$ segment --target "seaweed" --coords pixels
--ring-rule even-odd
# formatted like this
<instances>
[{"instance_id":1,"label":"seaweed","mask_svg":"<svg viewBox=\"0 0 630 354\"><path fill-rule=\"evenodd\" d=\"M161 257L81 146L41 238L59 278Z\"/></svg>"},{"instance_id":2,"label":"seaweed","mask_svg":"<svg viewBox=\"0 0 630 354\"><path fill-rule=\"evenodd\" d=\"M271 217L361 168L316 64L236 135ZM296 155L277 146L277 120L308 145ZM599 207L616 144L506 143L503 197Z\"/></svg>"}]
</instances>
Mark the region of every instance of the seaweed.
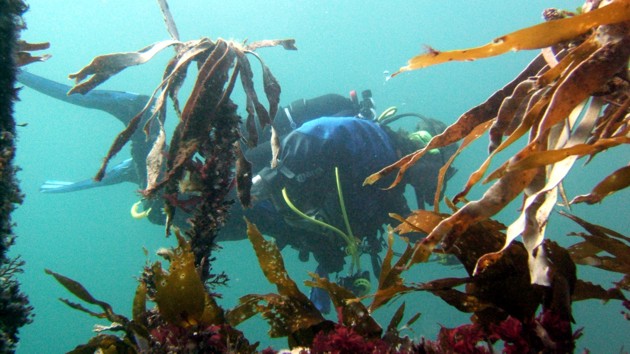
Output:
<instances>
[{"instance_id":1,"label":"seaweed","mask_svg":"<svg viewBox=\"0 0 630 354\"><path fill-rule=\"evenodd\" d=\"M81 81L71 92L84 93L128 67L145 62L160 50L173 46L176 52L164 71L163 80L152 96L153 108L143 127L147 136L153 124L159 129L147 158L147 186L142 192L146 198L164 199L168 234L177 208L195 213L184 236L174 227L178 247L160 252L171 264L166 271L159 261L145 267L134 298L131 319L115 313L109 304L95 298L76 281L49 271L57 280L82 301L102 308L99 313L64 299L73 308L113 323L98 330L124 331L123 338L100 333L74 352L174 352L183 350L255 352L256 348L235 327L259 313L270 324L270 337L286 337L291 348L310 348L316 352L494 352L493 346L503 345L505 352L572 352L582 329L573 330L572 302L587 299L620 300L630 310L627 300L630 246L627 236L566 214L589 232L572 234L585 240L566 249L545 237L549 217L560 195L566 201L560 186L579 157L590 158L628 142L628 109L630 98L627 74L630 51L630 1L618 0L600 8L584 8L581 14L547 10L551 21L505 35L485 46L469 50L429 53L412 59L407 67L394 74L454 60L470 60L522 49L545 48L517 77L432 139L423 147L368 177L363 184L370 184L397 170L392 187L399 183L406 170L431 150L463 141L440 171L433 211L417 210L406 216L392 215L401 224L388 230L387 249L375 293L361 298L333 281L313 274L306 285L327 290L337 311L337 323L325 319L286 271L280 250L247 221L248 235L266 279L276 286L277 293L244 295L234 309L223 310L210 288L226 279L211 272L211 253L216 246L216 234L229 213L226 197L234 181L243 206L250 203L251 168L240 150L239 140L251 147L258 144L256 127L269 125L278 108L280 85L254 50L266 45L295 49L293 40L263 41L249 44L204 38L182 43L165 1L159 0L171 38L131 53L118 53L98 57L73 77ZM385 331L373 317L373 312L409 292L430 292L461 312L471 313L471 323L452 328L442 327L436 341L414 342L401 333L421 317L418 311L401 327L406 305L399 305ZM440 213L438 199L449 167L460 152L488 131L489 155L452 200L445 200L452 213ZM406 273L436 253L457 258L467 273L465 277L436 279L416 284ZM589 194L576 197L569 203L598 203L629 185L628 166L623 166L602 180ZM624 274L612 290L577 278L577 263ZM100 178L110 158L119 151L139 127L147 106L135 117L113 143L96 178ZM235 104L229 99L239 77L247 97L245 127L247 138L240 136ZM254 89L252 68L245 54L253 54L262 64L263 84L269 107L265 108ZM507 226L491 218L523 194L521 216ZM177 96L193 61L200 69L190 97L181 110ZM172 99L179 121L167 147L164 124L166 97ZM528 133L526 145L488 174L491 160ZM466 195L481 182L493 182L478 201L466 201ZM406 249L397 256L393 250L397 232ZM405 236L408 232L422 235L415 243ZM272 150L278 151L277 137L272 129ZM147 311L147 300L155 302L158 306Z\"/></svg>"},{"instance_id":2,"label":"seaweed","mask_svg":"<svg viewBox=\"0 0 630 354\"><path fill-rule=\"evenodd\" d=\"M489 265L497 261L515 238L521 235L529 255L531 276L535 283L549 285L549 277L538 264L544 262L537 251L543 241L548 217L558 197L559 187L578 157L588 155L591 160L596 154L616 146L628 143L627 104L630 99L626 76L630 46L630 35L626 21L630 15L630 4L626 1L616 1L606 6L576 15L565 13L566 19L557 19L500 37L492 43L479 49L440 53L432 52L412 59L404 71L442 63L450 58L473 59L512 50L552 47L539 56L514 80L491 96L487 101L465 113L442 133L436 136L422 149L404 157L395 163L368 177L363 184L371 184L385 175L398 170L394 185L398 183L407 169L418 161L428 151L451 144L461 139L466 141L478 136L487 128L490 133L490 154L477 170L471 174L464 188L452 199L455 203L463 201L471 188L481 180L494 157L529 131L529 139L526 145L485 178L484 183L494 181L479 200L467 202L450 216L441 221L415 249L427 259L431 249L441 243L451 245L472 226L495 215L520 195L524 195L522 214L508 227L506 241L501 249L482 256L477 263L476 273L481 273ZM628 185L626 169L622 167L600 183L590 197L578 197L572 202L596 201Z\"/></svg>"},{"instance_id":3,"label":"seaweed","mask_svg":"<svg viewBox=\"0 0 630 354\"><path fill-rule=\"evenodd\" d=\"M307 286L322 288L328 292L337 311L338 319L337 324L325 319L310 300L298 288L285 269L282 255L273 242L265 240L256 227L247 220L248 236L254 248L261 268L269 282L277 286L278 294L251 294L241 297L239 304L227 314L228 322L234 326L260 313L270 324L269 336L274 337L287 337L290 348L310 348L315 352L337 351L342 352L384 352L398 348L397 352L409 352L414 343L408 338L401 338L397 327L404 316L404 305L399 308L392 318L385 334L366 306L349 290L316 274L310 274L312 281L304 281ZM417 313L409 319L404 326L408 326L420 317Z\"/></svg>"},{"instance_id":4,"label":"seaweed","mask_svg":"<svg viewBox=\"0 0 630 354\"><path fill-rule=\"evenodd\" d=\"M441 52L431 48L427 54L420 55L410 59L408 65L391 75L395 76L403 72L452 61L467 61L499 55L512 51L537 49L549 47L559 43L574 39L598 26L621 23L630 20L630 4L624 1L616 1L606 6L574 16L553 20L507 34L496 38L490 43L480 47L455 51Z\"/></svg>"},{"instance_id":5,"label":"seaweed","mask_svg":"<svg viewBox=\"0 0 630 354\"><path fill-rule=\"evenodd\" d=\"M623 276L619 282L615 283L615 287L605 290L601 286L583 282L580 280L581 291L579 292L580 300L584 299L593 298L605 300L615 299L625 301L624 306L628 307L627 299L621 290L630 291L630 238L619 233L599 225L592 224L576 216L561 211L560 214L574 221L584 228L589 233L572 233L568 236L574 236L581 237L584 241L572 245L568 249L569 254L575 263L594 267L608 271L622 274Z\"/></svg>"},{"instance_id":6,"label":"seaweed","mask_svg":"<svg viewBox=\"0 0 630 354\"><path fill-rule=\"evenodd\" d=\"M162 81L147 104L129 123L113 142L95 179L99 181L103 177L108 163L131 138L140 125L143 117L150 110L151 114L144 122L144 130L148 138L154 139L152 148L146 157L147 185L141 192L146 199L154 199L163 196L166 216L166 231L168 235L178 208L195 213L189 221L191 228L185 232L191 240L196 264L202 266L202 278L205 280L215 276L210 273L210 254L215 245L216 234L225 221L230 203L226 199L234 179L232 168L237 165L236 185L242 205L249 206L249 191L252 177L238 147L240 136L239 128L240 118L236 112L236 105L229 99L239 76L247 98L248 113L258 116L261 129L272 122L270 112L275 114L279 100L280 87L269 69L254 51L259 48L279 45L290 50L296 50L293 39L254 42L248 45L221 39L214 41L207 38L181 42L168 8L163 1L162 9L173 38L150 45L135 52L117 53L98 56L88 65L69 77L76 80L76 84L67 94L84 94L128 67L145 63L153 58L155 54L169 47L175 48L175 55L166 66ZM253 73L246 54L253 54L261 63L263 70L263 84L270 108L266 108L260 103L253 84ZM188 68L195 62L199 69L195 84L184 108L180 112L177 94L185 79ZM166 115L165 107L167 95L172 99L179 120L167 146L167 135L164 127ZM148 134L154 124L158 125L158 132L154 137ZM254 140L247 143L251 146L257 144ZM186 183L188 188L179 188Z\"/></svg>"},{"instance_id":7,"label":"seaweed","mask_svg":"<svg viewBox=\"0 0 630 354\"><path fill-rule=\"evenodd\" d=\"M217 248L216 235L225 222L231 202L227 196L235 180L239 197L244 205L248 205L251 172L240 151L240 118L230 97L239 76L249 104L253 106L262 128L271 123L279 102L280 86L269 69L254 51L259 48L280 45L289 50L295 50L294 40L267 40L250 44L205 38L182 42L165 1L159 1L171 39L152 44L134 52L108 54L95 57L87 66L70 76L77 83L67 94L85 94L128 67L146 63L162 50L173 46L175 54L164 70L163 80L153 93L147 103L115 138L95 179L103 178L108 163L132 138L143 122L143 133L154 142L146 157L147 186L141 193L146 198L163 202L166 215L166 235L170 234L177 209L193 213L184 232L175 229L178 247L160 252L171 264L167 272L159 261L145 268L134 300L132 320L114 313L107 303L96 299L76 281L51 271L57 280L79 299L102 308L103 312L94 312L78 304L63 300L72 307L100 318L107 318L115 324L102 330L122 330L127 334L122 340L108 335L98 335L88 345L76 348L77 352L109 348L118 352L135 351L179 351L183 348L195 348L199 350L253 352L257 344L250 345L240 332L232 328L226 321L224 310L214 301L217 295L208 290L227 281L225 273L214 274L211 269L212 251ZM263 66L262 77L269 108L259 102L253 83L253 75L247 54L253 54ZM193 62L199 69L191 92L182 110L179 104L178 93L185 80L188 68ZM172 100L178 122L168 144L165 125L167 96ZM150 311L146 309L147 298L158 306ZM157 134L151 134L153 126L157 126ZM254 145L257 141L248 141L248 145Z\"/></svg>"},{"instance_id":8,"label":"seaweed","mask_svg":"<svg viewBox=\"0 0 630 354\"><path fill-rule=\"evenodd\" d=\"M300 292L296 284L287 274L282 257L277 247L271 242L265 240L256 227L247 221L248 231L248 237L254 247L260 266L269 282L277 286L278 294L267 294L263 295L251 294L241 297L238 305L227 314L229 324L236 325L256 314L260 313L270 324L269 336L274 337L289 337L289 343L291 347L308 345L321 327L330 326L306 295Z\"/></svg>"},{"instance_id":9,"label":"seaweed","mask_svg":"<svg viewBox=\"0 0 630 354\"><path fill-rule=\"evenodd\" d=\"M454 214L440 214L436 199L434 212L416 211L406 218L395 216L402 224L395 230L401 232L424 232L428 236L406 249L392 268L390 250L385 257L381 279L391 279L380 283L372 306L373 310L403 293L419 290L431 292L461 311L473 312L475 329L464 334L444 329L439 342L450 342L447 347L453 350L455 337L468 336L472 345L488 337L488 330L511 318L524 324L533 321L537 308L542 305L541 323L553 317L562 323L563 332L552 340L559 347L571 349L579 333L570 333L571 302L588 298L617 299L627 302L619 287L610 290L576 279L574 262L599 266L624 273L628 247L616 246L614 258L596 255L621 242L583 235L588 240L567 250L544 238L549 216L557 200L562 182L577 159L588 155L590 160L597 154L613 147L627 143L627 110L630 99L627 82L630 35L627 24L630 8L628 1L617 1L599 9L577 15L563 11L565 19L555 20L503 36L488 45L470 50L440 52L430 49L429 53L414 58L397 73L455 60L470 60L515 50L547 47L513 80L483 103L465 113L441 134L436 136L422 149L406 156L368 177L363 184L371 184L391 172L399 171L392 187L401 180L403 174L428 151L463 140L457 152L444 168L448 168L457 154L472 141L488 131L490 155L470 177L463 189L449 202ZM456 256L469 274L469 278L436 280L423 284L406 284L401 274L415 264L426 261L434 251ZM484 183L495 181L478 201L465 201L466 194L482 179L495 155L529 132L528 144L485 178ZM597 203L607 196L628 186L626 165L612 173L596 186L590 194L574 198L571 202ZM523 193L523 207L520 217L507 227L489 219ZM535 340L548 349L550 333ZM455 288L465 284L467 289L463 292ZM520 234L524 243L515 240ZM465 202L460 208L453 203Z\"/></svg>"},{"instance_id":10,"label":"seaweed","mask_svg":"<svg viewBox=\"0 0 630 354\"><path fill-rule=\"evenodd\" d=\"M208 292L204 286L199 269L194 266L194 255L191 250L191 246L177 230L178 246L173 249L163 251L162 255L170 261L169 271L163 269L159 261L146 266L133 299L132 318L116 313L108 303L95 298L78 282L67 277L49 270L45 270L75 296L86 303L100 307L103 312L95 312L78 303L65 299L60 300L73 308L95 317L110 320L111 326L97 326L95 331L99 333L85 344L78 346L69 353L92 353L99 350L121 353L154 352L206 351L223 352L230 350L247 353L254 353L257 344L250 345L241 332L233 328L226 321L223 310L214 299L214 295ZM155 302L158 306L150 311L146 309L147 300ZM106 331L123 332L123 337L102 333Z\"/></svg>"}]
</instances>

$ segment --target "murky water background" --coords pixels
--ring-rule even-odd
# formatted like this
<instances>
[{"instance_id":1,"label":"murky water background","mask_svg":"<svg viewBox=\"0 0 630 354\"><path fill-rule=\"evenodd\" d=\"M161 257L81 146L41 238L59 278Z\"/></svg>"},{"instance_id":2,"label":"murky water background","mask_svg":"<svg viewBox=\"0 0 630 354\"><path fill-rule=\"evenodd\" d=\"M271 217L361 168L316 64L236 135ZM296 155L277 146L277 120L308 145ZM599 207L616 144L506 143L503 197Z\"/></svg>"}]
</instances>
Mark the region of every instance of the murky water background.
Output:
<instances>
[{"instance_id":1,"label":"murky water background","mask_svg":"<svg viewBox=\"0 0 630 354\"><path fill-rule=\"evenodd\" d=\"M258 51L282 85L281 104L332 92L344 94L352 90L371 89L379 111L395 104L401 111L421 113L450 123L469 108L481 102L515 76L536 53L512 53L499 57L471 63L452 63L406 74L385 82L385 71L394 71L427 45L443 50L481 45L501 34L540 22L543 8L553 6L572 10L581 5L579 1L463 1L257 1L187 1L171 1L170 6L183 41L203 37L248 40L295 38L299 51L291 52L275 47ZM138 198L135 185L125 184L68 194L48 195L38 193L38 187L45 179L74 180L88 178L95 173L113 138L122 128L119 122L102 112L71 106L27 89L23 89L16 110L16 121L29 124L19 129L18 158L22 191L27 195L23 205L14 213L19 238L11 253L20 254L27 263L20 281L36 312L34 323L22 329L18 353L63 353L90 339L96 319L61 304L58 297L74 298L43 271L46 267L82 282L94 296L112 304L116 312L129 315L137 277L146 261L142 248L149 250L151 262L156 248L173 245L174 239L164 239L162 228L130 218L129 209ZM79 70L98 54L135 50L169 37L155 1L102 0L98 1L32 0L25 18L28 26L22 37L29 42L49 41L51 60L29 66L28 71L69 85L68 74ZM574 304L577 327L585 326L585 334L576 348L589 348L594 352L618 352L624 344L627 351L629 323L622 318L618 301L603 306L598 300ZM248 240L224 244L214 268L226 271L231 279L228 287L217 289L224 295L221 304L226 308L234 306L241 295L274 291L262 275ZM417 311L422 313L409 336L434 338L440 325L453 326L469 322L467 317L430 294L420 293L405 297L408 317ZM101 87L149 94L155 87L172 52L166 51L147 65L127 69ZM605 175L627 162L628 148L606 154L609 161L600 157L581 171L576 171L565 187L570 195L583 194ZM627 191L606 200L604 206L575 208L574 212L585 219L627 233L628 227ZM459 171L449 184L447 194L453 196L485 155L486 140L472 147L455 162ZM239 327L251 341L261 341L261 349L271 344L278 349L286 346L286 339L267 339L268 325L256 317ZM405 278L419 282L446 276L464 276L464 271L431 263L414 267ZM283 253L291 275L300 285L316 264L298 262L297 253L287 248ZM574 241L564 235L579 228L555 214L547 234L564 245ZM608 285L619 276L580 268L579 276ZM379 310L376 315L385 326L399 303ZM497 217L510 223L517 208L516 204ZM126 159L129 150L122 151L116 161ZM470 199L480 196L482 189L473 190ZM243 96L239 93L233 99L242 106Z\"/></svg>"}]
</instances>

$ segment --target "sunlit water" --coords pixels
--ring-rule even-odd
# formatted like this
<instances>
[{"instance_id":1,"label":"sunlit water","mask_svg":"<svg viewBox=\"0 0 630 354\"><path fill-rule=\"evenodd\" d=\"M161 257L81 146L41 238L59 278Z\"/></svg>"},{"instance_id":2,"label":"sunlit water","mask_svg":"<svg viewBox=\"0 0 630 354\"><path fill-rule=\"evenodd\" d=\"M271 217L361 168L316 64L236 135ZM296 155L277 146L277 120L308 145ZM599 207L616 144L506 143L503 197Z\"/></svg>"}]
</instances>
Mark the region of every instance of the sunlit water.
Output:
<instances>
[{"instance_id":1,"label":"sunlit water","mask_svg":"<svg viewBox=\"0 0 630 354\"><path fill-rule=\"evenodd\" d=\"M293 53L276 47L258 51L282 85L281 104L330 92L345 94L352 90L371 89L379 111L395 104L400 111L421 113L450 123L513 78L536 53L511 53L501 57L470 63L453 63L404 74L388 81L388 75L428 45L442 50L481 45L501 34L540 22L543 8L553 6L574 10L580 1L529 1L525 2L491 1L270 1L188 1L171 1L171 8L183 40L205 37L255 41L260 39L295 38L299 50ZM63 305L57 298L74 298L43 271L48 268L82 282L94 296L112 304L116 312L130 316L137 276L147 260L142 249L147 248L152 262L157 248L173 245L174 239L164 239L162 228L130 218L129 209L139 198L132 183L68 194L48 195L38 193L38 187L45 179L80 180L93 175L113 138L123 126L109 115L55 101L25 88L16 107L16 120L29 126L20 128L17 163L23 170L18 174L26 199L14 215L18 240L11 254L20 254L27 263L20 281L36 312L35 322L21 330L19 353L66 352L91 337L94 323L107 324ZM33 0L25 17L28 27L22 37L29 42L50 41L50 61L29 65L29 71L70 85L67 75L80 69L98 54L136 50L154 42L169 38L155 1L109 1ZM618 352L628 341L629 324L620 314L621 306L617 301L604 305L595 300L574 304L577 327L585 327L585 335L578 343L578 349L589 348L594 352ZM229 287L216 289L224 295L219 304L226 308L234 306L241 295L276 291L264 280L248 240L224 244L213 267L230 275ZM440 325L453 326L469 322L467 317L426 292L407 296L407 318L417 311L422 313L409 336L434 339ZM127 69L101 87L150 94L159 81L165 64L172 52L167 50L147 65ZM606 200L604 206L575 208L574 212L585 219L628 233L627 191ZM628 150L618 149L618 153L596 161L574 175L565 186L571 195L586 193L594 183L627 161ZM447 194L453 196L485 155L485 140L473 146L455 162L459 171L449 184ZM239 327L251 341L260 341L262 346L286 347L286 339L268 339L268 325L255 317ZM405 278L418 282L446 276L463 276L465 272L431 263L414 267ZM292 277L301 285L316 264L299 262L296 252L289 249L282 252ZM547 234L565 245L573 241L564 235L579 228L555 214ZM580 268L578 275L608 285L621 277ZM376 312L376 316L385 326L401 300ZM506 223L514 218L517 205L497 216ZM244 97L238 92L234 101L242 106ZM129 156L126 149L118 155L117 162ZM481 189L475 189L469 197L480 197Z\"/></svg>"}]
</instances>

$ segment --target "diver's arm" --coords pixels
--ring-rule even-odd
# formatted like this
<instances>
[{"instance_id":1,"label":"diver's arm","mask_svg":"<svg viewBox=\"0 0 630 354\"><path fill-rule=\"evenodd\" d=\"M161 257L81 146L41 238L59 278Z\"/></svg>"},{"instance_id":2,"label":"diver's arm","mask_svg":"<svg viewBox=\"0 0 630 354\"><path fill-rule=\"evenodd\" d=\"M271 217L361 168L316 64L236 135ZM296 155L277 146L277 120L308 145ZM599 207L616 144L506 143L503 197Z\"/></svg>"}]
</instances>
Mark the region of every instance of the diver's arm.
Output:
<instances>
[{"instance_id":1,"label":"diver's arm","mask_svg":"<svg viewBox=\"0 0 630 354\"><path fill-rule=\"evenodd\" d=\"M94 90L84 95L78 94L68 95L67 93L72 87L39 76L26 71L20 71L17 77L18 81L26 86L53 98L75 105L83 107L101 110L113 115L125 125L145 106L149 99L149 96L119 91L101 90Z\"/></svg>"}]
</instances>

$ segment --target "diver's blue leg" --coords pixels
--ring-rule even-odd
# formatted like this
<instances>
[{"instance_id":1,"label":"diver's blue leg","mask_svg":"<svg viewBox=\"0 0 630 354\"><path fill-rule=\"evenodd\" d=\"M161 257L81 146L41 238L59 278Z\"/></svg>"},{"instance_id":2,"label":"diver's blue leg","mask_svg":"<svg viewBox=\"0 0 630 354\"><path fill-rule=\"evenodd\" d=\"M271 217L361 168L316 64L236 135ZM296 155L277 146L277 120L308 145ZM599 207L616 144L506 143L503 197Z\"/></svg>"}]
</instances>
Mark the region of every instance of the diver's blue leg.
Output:
<instances>
[{"instance_id":1,"label":"diver's blue leg","mask_svg":"<svg viewBox=\"0 0 630 354\"><path fill-rule=\"evenodd\" d=\"M99 183L91 179L75 182L69 182L53 180L47 180L40 187L40 192L45 193L64 193L105 186L119 183L127 181L137 183L137 176L135 176L132 164L132 159L127 159L107 171L103 179Z\"/></svg>"},{"instance_id":2,"label":"diver's blue leg","mask_svg":"<svg viewBox=\"0 0 630 354\"><path fill-rule=\"evenodd\" d=\"M100 90L94 90L84 95L79 94L67 95L71 87L39 76L26 71L20 71L17 77L18 81L24 85L53 98L75 105L83 107L101 110L113 115L124 124L127 125L131 119L142 110L150 98L149 96L120 91Z\"/></svg>"},{"instance_id":3,"label":"diver's blue leg","mask_svg":"<svg viewBox=\"0 0 630 354\"><path fill-rule=\"evenodd\" d=\"M316 307L321 313L328 314L331 308L331 300L328 294L324 289L313 287L310 292L310 299ZM315 272L319 276L324 278L328 278L329 274L321 269L323 268L318 265Z\"/></svg>"}]
</instances>

